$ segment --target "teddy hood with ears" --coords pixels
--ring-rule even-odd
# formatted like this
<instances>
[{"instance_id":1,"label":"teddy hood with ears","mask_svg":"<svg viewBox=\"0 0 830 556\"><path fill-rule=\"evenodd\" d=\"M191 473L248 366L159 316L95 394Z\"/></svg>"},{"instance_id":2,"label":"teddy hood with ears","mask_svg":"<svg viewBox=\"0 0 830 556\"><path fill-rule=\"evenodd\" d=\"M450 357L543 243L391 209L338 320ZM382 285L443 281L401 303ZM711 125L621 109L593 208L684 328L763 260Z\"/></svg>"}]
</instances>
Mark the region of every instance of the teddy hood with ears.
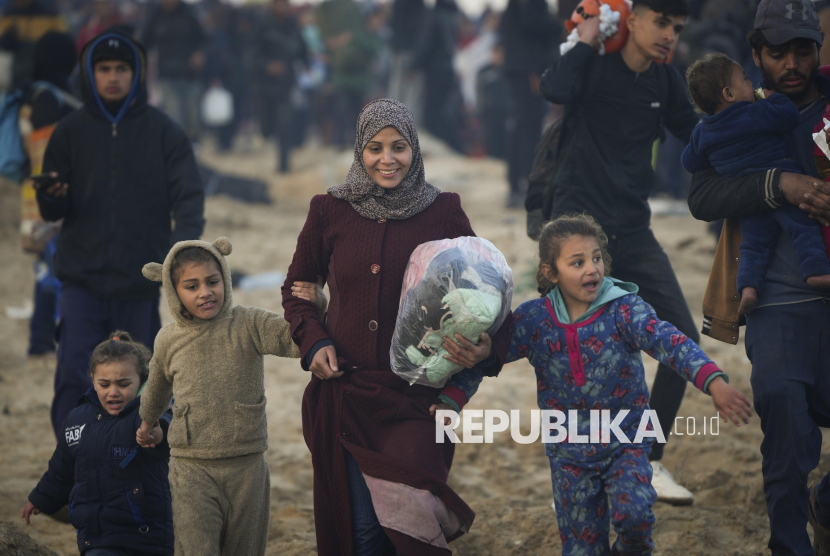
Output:
<instances>
[{"instance_id":1,"label":"teddy hood with ears","mask_svg":"<svg viewBox=\"0 0 830 556\"><path fill-rule=\"evenodd\" d=\"M179 326L198 326L205 323L222 319L230 314L233 306L231 274L225 257L232 253L232 243L227 237L220 237L212 243L198 240L191 240L178 242L172 247L163 264L152 262L145 265L142 271L143 275L150 280L162 283L170 312ZM220 265L224 283L224 301L221 310L211 321L207 321L194 316L190 319L185 318L181 313L182 304L178 296L172 277L171 269L176 255L182 250L191 247L197 247L209 251L216 259Z\"/></svg>"}]
</instances>

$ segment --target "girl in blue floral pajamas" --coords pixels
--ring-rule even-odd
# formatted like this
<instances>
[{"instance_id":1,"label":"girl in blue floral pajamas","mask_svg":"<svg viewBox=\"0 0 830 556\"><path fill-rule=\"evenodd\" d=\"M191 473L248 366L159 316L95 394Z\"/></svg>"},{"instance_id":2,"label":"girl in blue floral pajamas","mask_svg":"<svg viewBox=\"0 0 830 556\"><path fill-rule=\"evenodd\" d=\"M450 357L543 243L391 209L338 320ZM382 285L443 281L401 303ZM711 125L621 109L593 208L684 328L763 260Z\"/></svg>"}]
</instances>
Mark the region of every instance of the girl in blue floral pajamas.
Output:
<instances>
[{"instance_id":1,"label":"girl in blue floral pajamas","mask_svg":"<svg viewBox=\"0 0 830 556\"><path fill-rule=\"evenodd\" d=\"M536 370L539 408L563 411L577 410L578 435L590 435L590 410L609 410L612 423L622 409L629 412L617 424L627 439L634 441L649 399L640 350L670 367L712 397L716 410L739 426L750 418L750 402L727 383L728 378L696 345L671 324L658 320L652 308L636 295L638 286L604 277L610 262L606 249L607 238L592 218L583 215L562 217L546 225L539 239L540 263L537 279L542 298L521 304L514 313L512 340L507 362L527 358ZM648 456L653 438L641 438L639 443L623 443L612 432L609 438L595 438L580 444L569 439L545 445L550 462L556 512L564 556L649 555L654 545L650 535L655 518L651 509L656 499ZM469 398L479 384L451 381ZM461 360L467 347L447 344L452 357ZM619 536L613 547L609 547L610 522Z\"/></svg>"}]
</instances>

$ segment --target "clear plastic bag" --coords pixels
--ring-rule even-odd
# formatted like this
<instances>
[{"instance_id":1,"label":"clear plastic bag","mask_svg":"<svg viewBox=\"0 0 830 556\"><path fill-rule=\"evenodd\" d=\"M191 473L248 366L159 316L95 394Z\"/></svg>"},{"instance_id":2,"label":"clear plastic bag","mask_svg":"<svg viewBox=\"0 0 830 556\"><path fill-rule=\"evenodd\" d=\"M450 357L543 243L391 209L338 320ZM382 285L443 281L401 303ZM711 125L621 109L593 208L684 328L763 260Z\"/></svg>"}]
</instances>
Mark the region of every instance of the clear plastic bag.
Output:
<instances>
[{"instance_id":1,"label":"clear plastic bag","mask_svg":"<svg viewBox=\"0 0 830 556\"><path fill-rule=\"evenodd\" d=\"M458 333L477 344L481 333L486 332L492 336L501 326L510 310L514 286L512 272L503 255L487 240L475 237L462 237L424 243L414 250L406 268L397 318L390 351L392 371L411 384L415 383L442 388L450 376L463 369L442 357L448 353L441 347L445 336L452 337Z\"/></svg>"}]
</instances>

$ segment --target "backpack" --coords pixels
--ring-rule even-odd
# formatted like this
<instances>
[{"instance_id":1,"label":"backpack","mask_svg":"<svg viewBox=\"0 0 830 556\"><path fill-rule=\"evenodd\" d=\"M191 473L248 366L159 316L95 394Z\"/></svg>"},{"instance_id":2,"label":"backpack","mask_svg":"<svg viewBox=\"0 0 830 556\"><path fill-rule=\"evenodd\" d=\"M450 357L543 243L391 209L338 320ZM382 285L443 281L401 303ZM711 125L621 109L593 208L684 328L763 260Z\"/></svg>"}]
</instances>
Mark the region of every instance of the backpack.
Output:
<instances>
[{"instance_id":1,"label":"backpack","mask_svg":"<svg viewBox=\"0 0 830 556\"><path fill-rule=\"evenodd\" d=\"M544 133L537 147L530 175L525 205L527 212L527 235L532 239L537 239L543 224L551 218L552 214L555 190L554 183L562 164L570 155L574 143L568 140L584 111L584 103L576 102L566 106L563 115L551 124ZM668 101L668 69L665 64L656 64L658 80L660 90L661 108L658 137L661 142L666 139L663 120ZM592 64L583 84L583 90L593 90L598 87L601 75L599 64Z\"/></svg>"},{"instance_id":2,"label":"backpack","mask_svg":"<svg viewBox=\"0 0 830 556\"><path fill-rule=\"evenodd\" d=\"M5 95L0 103L0 175L11 180L19 182L25 177L28 160L24 149L18 121L20 109L23 105L24 91L16 90Z\"/></svg>"},{"instance_id":3,"label":"backpack","mask_svg":"<svg viewBox=\"0 0 830 556\"><path fill-rule=\"evenodd\" d=\"M0 175L14 181L19 182L28 175L29 163L21 131L21 110L24 106L25 91L18 89L5 95L0 102ZM30 87L37 91L44 90L50 90L57 100L61 108L65 103L76 109L80 104L79 100L71 99L56 86L46 81L37 81Z\"/></svg>"}]
</instances>

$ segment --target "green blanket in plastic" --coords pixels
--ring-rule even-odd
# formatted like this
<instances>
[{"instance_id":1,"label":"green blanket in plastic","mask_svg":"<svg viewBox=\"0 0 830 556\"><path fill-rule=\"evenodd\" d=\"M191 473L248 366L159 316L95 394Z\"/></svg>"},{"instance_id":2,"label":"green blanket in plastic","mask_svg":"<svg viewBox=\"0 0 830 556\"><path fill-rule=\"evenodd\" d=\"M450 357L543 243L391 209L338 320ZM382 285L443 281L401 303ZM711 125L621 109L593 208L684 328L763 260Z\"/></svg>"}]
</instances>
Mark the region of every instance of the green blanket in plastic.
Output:
<instances>
[{"instance_id":1,"label":"green blanket in plastic","mask_svg":"<svg viewBox=\"0 0 830 556\"><path fill-rule=\"evenodd\" d=\"M440 330L428 330L422 341L420 346L410 346L405 350L410 361L417 365L424 367L428 380L437 382L458 370L459 366L444 358L447 352L442 346L444 336L454 338L454 334L459 334L478 345L480 335L492 326L501 311L502 305L501 297L477 290L459 288L451 291L442 299L442 303L449 308L451 315L444 321ZM417 347L427 348L432 354L425 357Z\"/></svg>"}]
</instances>

